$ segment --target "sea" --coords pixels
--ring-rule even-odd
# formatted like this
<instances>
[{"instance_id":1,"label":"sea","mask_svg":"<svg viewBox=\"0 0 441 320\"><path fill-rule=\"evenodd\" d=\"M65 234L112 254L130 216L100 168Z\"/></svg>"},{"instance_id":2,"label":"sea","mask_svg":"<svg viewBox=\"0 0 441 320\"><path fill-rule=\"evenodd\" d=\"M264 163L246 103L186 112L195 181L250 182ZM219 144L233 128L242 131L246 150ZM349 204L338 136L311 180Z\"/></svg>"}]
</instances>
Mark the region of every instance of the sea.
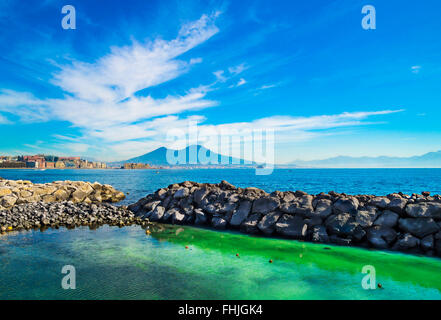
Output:
<instances>
[{"instance_id":1,"label":"sea","mask_svg":"<svg viewBox=\"0 0 441 320\"><path fill-rule=\"evenodd\" d=\"M231 231L223 232L186 226L173 226L165 225L154 229L148 236L140 226L120 227L103 226L95 230L84 227L68 230L66 228L12 232L0 236L0 299L264 299L441 299L441 259L400 253L308 243L299 241L246 235ZM125 193L128 197L119 204L130 204L160 188L179 182L189 181L216 183L225 180L239 187L256 187L269 191L302 190L313 194L332 191L350 194L366 194L385 195L395 192L410 194L428 191L434 194L441 194L441 169L280 169L267 176L259 176L251 169L83 170L50 170L0 169L0 178L30 180L36 184L62 180L78 180L110 184ZM73 265L75 272L75 289L64 289L62 268ZM376 285L366 287L366 276ZM375 272L367 275L366 266Z\"/></svg>"}]
</instances>

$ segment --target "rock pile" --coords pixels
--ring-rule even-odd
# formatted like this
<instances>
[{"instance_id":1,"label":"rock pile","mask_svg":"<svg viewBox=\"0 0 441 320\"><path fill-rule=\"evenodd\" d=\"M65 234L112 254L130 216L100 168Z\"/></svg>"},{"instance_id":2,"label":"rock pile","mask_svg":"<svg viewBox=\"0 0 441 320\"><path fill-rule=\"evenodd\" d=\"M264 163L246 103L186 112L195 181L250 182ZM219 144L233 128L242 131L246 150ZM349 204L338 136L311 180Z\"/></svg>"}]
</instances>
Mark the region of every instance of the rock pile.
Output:
<instances>
[{"instance_id":1,"label":"rock pile","mask_svg":"<svg viewBox=\"0 0 441 320\"><path fill-rule=\"evenodd\" d=\"M119 207L109 204L74 203L70 201L49 203L41 202L21 204L8 209L0 210L0 232L32 229L34 228L63 227L72 228L80 226L90 226L91 228L106 224L114 226L125 226L133 224L147 224L147 222L137 217L125 207Z\"/></svg>"},{"instance_id":2,"label":"rock pile","mask_svg":"<svg viewBox=\"0 0 441 320\"><path fill-rule=\"evenodd\" d=\"M441 196L428 193L406 195L402 193L396 193L385 196L363 195L354 196L333 192L311 195L301 191L275 191L269 194L257 188L237 188L224 180L218 184L203 184L187 181L160 189L128 207L139 218L166 223L211 226L218 229L236 229L249 234L275 235L308 241L377 248L441 256Z\"/></svg>"},{"instance_id":3,"label":"rock pile","mask_svg":"<svg viewBox=\"0 0 441 320\"><path fill-rule=\"evenodd\" d=\"M93 183L78 181L56 181L51 183L41 184L33 184L32 182L24 180L6 180L0 178L0 210L10 208L16 205L39 202L40 201L47 203L65 201L71 201L75 203L83 202L88 203L117 202L123 200L125 197L124 193L114 189L112 186L104 184L104 185L97 182Z\"/></svg>"}]
</instances>

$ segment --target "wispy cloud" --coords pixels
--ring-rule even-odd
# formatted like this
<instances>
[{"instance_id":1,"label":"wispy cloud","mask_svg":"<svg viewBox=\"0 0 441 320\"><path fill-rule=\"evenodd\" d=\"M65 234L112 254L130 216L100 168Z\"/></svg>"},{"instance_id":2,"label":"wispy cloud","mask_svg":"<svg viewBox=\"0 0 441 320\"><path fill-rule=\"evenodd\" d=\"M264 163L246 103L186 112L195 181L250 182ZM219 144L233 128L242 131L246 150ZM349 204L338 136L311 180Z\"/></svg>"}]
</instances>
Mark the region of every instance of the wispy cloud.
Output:
<instances>
[{"instance_id":1,"label":"wispy cloud","mask_svg":"<svg viewBox=\"0 0 441 320\"><path fill-rule=\"evenodd\" d=\"M417 74L420 72L422 67L420 65L416 65L411 67L411 72Z\"/></svg>"},{"instance_id":2,"label":"wispy cloud","mask_svg":"<svg viewBox=\"0 0 441 320\"><path fill-rule=\"evenodd\" d=\"M236 86L241 86L247 83L247 81L243 78L241 78L238 82Z\"/></svg>"},{"instance_id":3,"label":"wispy cloud","mask_svg":"<svg viewBox=\"0 0 441 320\"><path fill-rule=\"evenodd\" d=\"M12 114L23 122L41 122L55 120L66 121L82 133L74 136L52 133L57 142L51 146L51 150L66 153L92 153L96 157L106 160L119 160L138 155L169 143L166 138L169 130L180 128L185 131L189 122L196 122L201 129L228 130L274 129L280 139L294 141L313 138L325 133L317 131L335 128L364 125L372 123L364 120L371 117L390 114L403 110L387 110L372 112L357 112L306 117L274 116L248 121L213 125L203 116L194 114L185 116L181 114L216 106L218 102L207 98L208 93L215 88L211 85L198 84L179 95L169 95L163 98L141 95L139 91L158 85L179 77L188 72L194 64L202 63L202 58L195 57L188 60L179 59L182 55L211 38L220 30L214 25L219 12L209 15L203 15L199 20L183 25L175 39L169 40L157 39L144 43L134 42L129 46L112 48L110 53L93 62L73 61L67 65L59 65L60 70L53 75L51 84L59 88L64 98L38 98L35 94L4 89L0 90L0 123L11 121L8 117ZM213 72L220 84L229 80L233 86L241 86L247 83L246 79L236 75L242 74L248 67L246 63ZM264 90L276 87L279 83L263 85L255 90ZM46 150L40 144L26 146L33 149Z\"/></svg>"},{"instance_id":4,"label":"wispy cloud","mask_svg":"<svg viewBox=\"0 0 441 320\"><path fill-rule=\"evenodd\" d=\"M241 64L233 67L229 67L228 70L230 74L235 75L242 73L245 70L249 68L243 63Z\"/></svg>"}]
</instances>

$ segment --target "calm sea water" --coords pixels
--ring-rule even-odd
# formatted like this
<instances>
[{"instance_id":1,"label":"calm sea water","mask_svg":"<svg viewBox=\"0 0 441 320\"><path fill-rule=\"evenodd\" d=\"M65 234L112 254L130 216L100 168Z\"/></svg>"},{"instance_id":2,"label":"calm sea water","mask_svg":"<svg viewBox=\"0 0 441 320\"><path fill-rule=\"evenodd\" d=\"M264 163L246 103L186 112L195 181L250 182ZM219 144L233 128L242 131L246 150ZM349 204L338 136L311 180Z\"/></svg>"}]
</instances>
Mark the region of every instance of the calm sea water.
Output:
<instances>
[{"instance_id":1,"label":"calm sea water","mask_svg":"<svg viewBox=\"0 0 441 320\"><path fill-rule=\"evenodd\" d=\"M289 190L302 190L313 194L330 191L343 192L349 194L369 194L384 195L400 191L408 194L429 191L437 194L441 193L441 169L292 169L275 170L270 176L257 176L253 169L204 169L182 170L63 170L25 170L0 170L0 177L8 179L27 179L37 183L42 183L60 180L80 180L110 184L128 194L124 203L131 203L158 189L177 182L189 181L217 183L224 179L239 187L257 187L269 192L276 190L284 191Z\"/></svg>"},{"instance_id":2,"label":"calm sea water","mask_svg":"<svg viewBox=\"0 0 441 320\"><path fill-rule=\"evenodd\" d=\"M176 226L167 226L148 235L138 226L120 228L105 226L92 231L86 227L70 230L62 228L58 230L15 232L0 236L0 299L441 299L441 259L361 249L306 243L296 241L256 237L240 234ZM0 176L9 179L28 179L34 182L50 182L56 180L85 180L111 184L129 194L126 203L130 203L159 188L179 181L218 182L224 179L240 187L254 186L267 190L304 190L311 193L334 190L338 192L384 194L400 191L408 193L427 191L441 194L441 169L423 169L277 170L271 176L255 176L252 170L223 170L142 170L138 171L112 170L0 170ZM363 275L361 271L364 265L373 265L376 269L376 280L382 284L384 289L364 290L361 285ZM77 290L63 290L61 286L63 265L74 265L77 273Z\"/></svg>"}]
</instances>

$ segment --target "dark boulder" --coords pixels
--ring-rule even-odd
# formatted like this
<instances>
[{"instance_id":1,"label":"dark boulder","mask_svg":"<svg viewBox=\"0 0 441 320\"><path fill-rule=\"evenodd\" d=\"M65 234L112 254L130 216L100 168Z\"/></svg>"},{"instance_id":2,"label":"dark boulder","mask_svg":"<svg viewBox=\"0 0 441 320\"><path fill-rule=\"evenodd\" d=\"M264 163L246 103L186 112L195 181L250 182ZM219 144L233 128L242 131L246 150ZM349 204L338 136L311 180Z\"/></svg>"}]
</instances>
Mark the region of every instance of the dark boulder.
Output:
<instances>
[{"instance_id":1,"label":"dark boulder","mask_svg":"<svg viewBox=\"0 0 441 320\"><path fill-rule=\"evenodd\" d=\"M241 223L240 230L243 232L251 234L258 233L259 231L258 227L257 226L262 216L262 214L258 213L250 215L242 224Z\"/></svg>"},{"instance_id":2,"label":"dark boulder","mask_svg":"<svg viewBox=\"0 0 441 320\"><path fill-rule=\"evenodd\" d=\"M433 250L434 246L434 236L432 235L428 235L421 240L420 244L421 248L425 251Z\"/></svg>"},{"instance_id":3,"label":"dark boulder","mask_svg":"<svg viewBox=\"0 0 441 320\"><path fill-rule=\"evenodd\" d=\"M195 224L198 225L203 225L207 223L207 217L203 211L203 210L199 209L199 208L194 210L195 220Z\"/></svg>"},{"instance_id":4,"label":"dark boulder","mask_svg":"<svg viewBox=\"0 0 441 320\"><path fill-rule=\"evenodd\" d=\"M280 211L284 212L285 213L293 215L295 214L298 207L299 207L299 203L295 202L285 202L280 205Z\"/></svg>"},{"instance_id":5,"label":"dark boulder","mask_svg":"<svg viewBox=\"0 0 441 320\"><path fill-rule=\"evenodd\" d=\"M389 210L385 210L374 222L374 225L377 226L382 226L386 227L393 228L397 225L399 217L400 216L396 213Z\"/></svg>"},{"instance_id":6,"label":"dark boulder","mask_svg":"<svg viewBox=\"0 0 441 320\"><path fill-rule=\"evenodd\" d=\"M441 219L441 203L429 202L425 202L427 203L409 204L407 205L405 210L407 215L411 217L418 218L424 218L422 217L428 218Z\"/></svg>"},{"instance_id":7,"label":"dark boulder","mask_svg":"<svg viewBox=\"0 0 441 320\"><path fill-rule=\"evenodd\" d=\"M420 239L408 233L406 233L399 238L395 246L395 249L402 250L408 250L416 248L418 248L420 244Z\"/></svg>"},{"instance_id":8,"label":"dark boulder","mask_svg":"<svg viewBox=\"0 0 441 320\"><path fill-rule=\"evenodd\" d=\"M233 213L230 223L233 226L240 226L243 221L247 218L251 210L252 203L249 201L245 200L241 202L240 202L239 206Z\"/></svg>"},{"instance_id":9,"label":"dark boulder","mask_svg":"<svg viewBox=\"0 0 441 320\"><path fill-rule=\"evenodd\" d=\"M332 201L331 201L327 199L321 199L317 201L315 209L314 214L319 216L320 218L325 219L330 215L332 214Z\"/></svg>"},{"instance_id":10,"label":"dark boulder","mask_svg":"<svg viewBox=\"0 0 441 320\"><path fill-rule=\"evenodd\" d=\"M376 197L372 199L368 202L368 205L374 206L380 209L385 209L390 204L390 200L386 197Z\"/></svg>"},{"instance_id":11,"label":"dark boulder","mask_svg":"<svg viewBox=\"0 0 441 320\"><path fill-rule=\"evenodd\" d=\"M263 217L258 224L258 226L259 230L263 232L264 234L269 235L273 233L275 229L275 225L279 219L282 215L282 213L280 212L271 212L267 214L263 216Z\"/></svg>"},{"instance_id":12,"label":"dark boulder","mask_svg":"<svg viewBox=\"0 0 441 320\"><path fill-rule=\"evenodd\" d=\"M355 198L340 198L335 202L333 207L336 214L343 213L348 213L354 215L356 214L359 204L358 200Z\"/></svg>"},{"instance_id":13,"label":"dark boulder","mask_svg":"<svg viewBox=\"0 0 441 320\"><path fill-rule=\"evenodd\" d=\"M273 211L278 207L280 203L278 198L272 197L263 197L258 199L254 200L252 208L252 213L255 213L266 214Z\"/></svg>"},{"instance_id":14,"label":"dark boulder","mask_svg":"<svg viewBox=\"0 0 441 320\"><path fill-rule=\"evenodd\" d=\"M396 231L391 228L383 226L374 226L367 231L367 239L370 244L375 248L381 249L385 249L389 248L392 243L396 240L397 236L397 235Z\"/></svg>"},{"instance_id":15,"label":"dark boulder","mask_svg":"<svg viewBox=\"0 0 441 320\"><path fill-rule=\"evenodd\" d=\"M307 225L303 219L299 216L295 216L284 214L278 221L276 224L276 229L277 233L281 235L298 239L302 239L306 236L307 232Z\"/></svg>"},{"instance_id":16,"label":"dark boulder","mask_svg":"<svg viewBox=\"0 0 441 320\"><path fill-rule=\"evenodd\" d=\"M209 193L210 192L208 188L204 187L198 189L193 193L194 197L194 202L200 206L202 203L202 201Z\"/></svg>"},{"instance_id":17,"label":"dark boulder","mask_svg":"<svg viewBox=\"0 0 441 320\"><path fill-rule=\"evenodd\" d=\"M386 208L391 211L395 212L401 215L405 214L404 213L404 208L405 208L408 200L401 197L393 197L390 202L387 206Z\"/></svg>"},{"instance_id":18,"label":"dark boulder","mask_svg":"<svg viewBox=\"0 0 441 320\"><path fill-rule=\"evenodd\" d=\"M185 214L180 211L181 210L175 209L170 209L173 210L173 211L171 215L171 220L173 224L178 224L184 222L185 218L186 218Z\"/></svg>"},{"instance_id":19,"label":"dark boulder","mask_svg":"<svg viewBox=\"0 0 441 320\"><path fill-rule=\"evenodd\" d=\"M159 205L155 207L155 208L152 212L149 217L149 220L153 221L157 221L161 220L165 212L165 208Z\"/></svg>"},{"instance_id":20,"label":"dark boulder","mask_svg":"<svg viewBox=\"0 0 441 320\"><path fill-rule=\"evenodd\" d=\"M342 214L333 215L328 218L325 222L326 227L329 234L341 236L345 237L352 236L360 237L360 228L358 223L356 223L354 218L348 213L340 213Z\"/></svg>"},{"instance_id":21,"label":"dark boulder","mask_svg":"<svg viewBox=\"0 0 441 320\"><path fill-rule=\"evenodd\" d=\"M439 230L439 226L436 223L432 218L401 218L398 223L400 229L413 235L419 238L422 238L428 235L436 232Z\"/></svg>"},{"instance_id":22,"label":"dark boulder","mask_svg":"<svg viewBox=\"0 0 441 320\"><path fill-rule=\"evenodd\" d=\"M355 217L355 221L362 227L364 228L372 226L374 222L378 216L378 213L375 207L369 207L366 209L362 210L358 210Z\"/></svg>"}]
</instances>

